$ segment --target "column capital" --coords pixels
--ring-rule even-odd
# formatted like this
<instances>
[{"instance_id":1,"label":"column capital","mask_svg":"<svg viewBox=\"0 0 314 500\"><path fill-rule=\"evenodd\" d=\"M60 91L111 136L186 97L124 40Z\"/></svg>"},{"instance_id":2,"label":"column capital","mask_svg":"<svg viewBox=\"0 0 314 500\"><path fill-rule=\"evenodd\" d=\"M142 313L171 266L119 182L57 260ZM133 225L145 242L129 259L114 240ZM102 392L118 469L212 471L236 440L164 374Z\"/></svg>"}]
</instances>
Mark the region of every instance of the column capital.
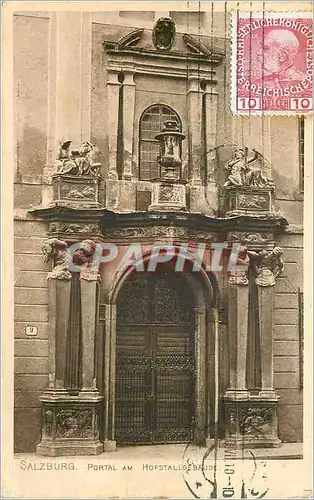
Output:
<instances>
[{"instance_id":1,"label":"column capital","mask_svg":"<svg viewBox=\"0 0 314 500\"><path fill-rule=\"evenodd\" d=\"M218 93L216 89L216 85L212 82L208 81L205 82L204 94L206 95L213 96L213 98L218 99Z\"/></svg>"},{"instance_id":2,"label":"column capital","mask_svg":"<svg viewBox=\"0 0 314 500\"><path fill-rule=\"evenodd\" d=\"M204 93L203 92L203 90L201 87L201 78L197 75L192 75L188 77L189 88L188 89L188 93L192 92L196 92L200 94Z\"/></svg>"},{"instance_id":3,"label":"column capital","mask_svg":"<svg viewBox=\"0 0 314 500\"><path fill-rule=\"evenodd\" d=\"M126 72L128 73L124 73L124 80L122 84L123 87L136 87L136 83L134 81L134 72Z\"/></svg>"},{"instance_id":4,"label":"column capital","mask_svg":"<svg viewBox=\"0 0 314 500\"><path fill-rule=\"evenodd\" d=\"M121 71L119 69L115 68L107 67L108 80L106 83L106 85L115 85L120 86L121 84L119 81L119 75Z\"/></svg>"}]
</instances>

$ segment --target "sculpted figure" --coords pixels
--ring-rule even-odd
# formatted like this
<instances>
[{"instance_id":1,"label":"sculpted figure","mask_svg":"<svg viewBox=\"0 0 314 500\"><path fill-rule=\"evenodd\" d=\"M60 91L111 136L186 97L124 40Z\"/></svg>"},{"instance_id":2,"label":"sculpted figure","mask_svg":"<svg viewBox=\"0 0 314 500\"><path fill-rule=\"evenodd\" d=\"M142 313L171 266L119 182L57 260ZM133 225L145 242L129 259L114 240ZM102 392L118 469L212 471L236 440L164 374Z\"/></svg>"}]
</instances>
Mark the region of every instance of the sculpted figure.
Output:
<instances>
[{"instance_id":1,"label":"sculpted figure","mask_svg":"<svg viewBox=\"0 0 314 500\"><path fill-rule=\"evenodd\" d=\"M56 238L52 238L47 240L46 240L42 246L42 252L44 257L44 261L48 262L52 260L54 266L52 272L48 273L48 279L64 279L66 280L71 279L71 274L69 271L69 260L68 247L67 243Z\"/></svg>"},{"instance_id":2,"label":"sculpted figure","mask_svg":"<svg viewBox=\"0 0 314 500\"><path fill-rule=\"evenodd\" d=\"M238 186L244 186L263 187L268 186L270 182L264 175L262 171L263 167L263 160L260 154L253 148L254 155L251 157L246 157L244 148L239 148L235 150L234 157L225 164L225 169L230 171L228 178L224 185L225 187L233 185Z\"/></svg>"},{"instance_id":3,"label":"sculpted figure","mask_svg":"<svg viewBox=\"0 0 314 500\"><path fill-rule=\"evenodd\" d=\"M252 251L248 251L248 254L255 268L256 276L255 283L259 286L267 287L268 286L274 286L276 282L276 278L281 275L284 269L284 263L281 257L283 253L283 249L275 244L273 250L263 250L259 252Z\"/></svg>"},{"instance_id":4,"label":"sculpted figure","mask_svg":"<svg viewBox=\"0 0 314 500\"><path fill-rule=\"evenodd\" d=\"M60 145L60 146L56 164L58 174L78 175L80 176L85 175L98 176L102 164L94 160L98 151L90 142L86 141L84 142L79 150L70 150L70 145L72 141L66 141Z\"/></svg>"},{"instance_id":5,"label":"sculpted figure","mask_svg":"<svg viewBox=\"0 0 314 500\"><path fill-rule=\"evenodd\" d=\"M229 160L225 165L225 169L230 171L228 178L224 185L225 187L233 185L240 186L244 184L245 174L248 169L248 165L252 162L256 160L258 154L254 149L254 156L250 158L245 157L245 152L243 148L237 148L234 153L234 159Z\"/></svg>"},{"instance_id":6,"label":"sculpted figure","mask_svg":"<svg viewBox=\"0 0 314 500\"><path fill-rule=\"evenodd\" d=\"M262 174L263 163L262 159L258 153L256 155L256 159L252 160L248 166L245 175L245 184L250 186L259 187L264 187L269 185L269 180Z\"/></svg>"},{"instance_id":7,"label":"sculpted figure","mask_svg":"<svg viewBox=\"0 0 314 500\"><path fill-rule=\"evenodd\" d=\"M96 243L92 240L84 240L81 244L81 248L75 251L73 258L73 264L80 266L87 264L81 271L80 278L88 281L96 281L100 280L100 276L98 272L93 265L94 258L94 254L96 249Z\"/></svg>"},{"instance_id":8,"label":"sculpted figure","mask_svg":"<svg viewBox=\"0 0 314 500\"><path fill-rule=\"evenodd\" d=\"M238 253L237 262L237 267L242 266L243 266L243 270L232 270L230 274L229 280L229 284L236 285L240 285L245 286L249 284L246 271L247 271L250 259L249 259L247 247L243 246L242 245L239 249Z\"/></svg>"}]
</instances>

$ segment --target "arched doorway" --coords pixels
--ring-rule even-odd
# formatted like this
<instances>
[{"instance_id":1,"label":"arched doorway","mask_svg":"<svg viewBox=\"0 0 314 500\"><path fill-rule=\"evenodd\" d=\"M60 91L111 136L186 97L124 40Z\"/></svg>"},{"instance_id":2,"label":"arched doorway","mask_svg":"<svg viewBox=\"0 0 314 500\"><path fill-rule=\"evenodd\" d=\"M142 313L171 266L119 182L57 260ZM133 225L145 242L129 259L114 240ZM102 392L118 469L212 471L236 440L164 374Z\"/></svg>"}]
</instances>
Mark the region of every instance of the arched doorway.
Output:
<instances>
[{"instance_id":1,"label":"arched doorway","mask_svg":"<svg viewBox=\"0 0 314 500\"><path fill-rule=\"evenodd\" d=\"M117 444L149 444L154 443L185 442L190 440L196 413L196 348L195 344L196 314L196 306L195 297L186 279L179 273L166 270L159 273L133 273L125 281L117 297L115 403L115 437Z\"/></svg>"}]
</instances>

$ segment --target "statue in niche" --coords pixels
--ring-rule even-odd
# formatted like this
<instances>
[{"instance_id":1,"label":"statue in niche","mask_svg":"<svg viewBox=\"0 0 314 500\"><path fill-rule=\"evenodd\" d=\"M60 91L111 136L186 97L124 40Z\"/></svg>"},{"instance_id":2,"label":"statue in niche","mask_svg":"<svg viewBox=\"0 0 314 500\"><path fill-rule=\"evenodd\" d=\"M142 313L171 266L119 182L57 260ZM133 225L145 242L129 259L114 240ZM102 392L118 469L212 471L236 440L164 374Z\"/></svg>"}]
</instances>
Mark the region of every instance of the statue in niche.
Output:
<instances>
[{"instance_id":1,"label":"statue in niche","mask_svg":"<svg viewBox=\"0 0 314 500\"><path fill-rule=\"evenodd\" d=\"M101 164L95 160L98 152L94 145L87 141L84 142L79 150L70 150L70 146L72 141L68 140L60 144L60 146L56 163L57 170L56 174L63 174L79 176L91 176L96 177L99 175Z\"/></svg>"},{"instance_id":2,"label":"statue in niche","mask_svg":"<svg viewBox=\"0 0 314 500\"><path fill-rule=\"evenodd\" d=\"M175 25L174 21L170 18L161 18L157 20L157 21L154 27L152 36L153 38L154 47L158 50L170 50L174 40L175 36Z\"/></svg>"},{"instance_id":3,"label":"statue in niche","mask_svg":"<svg viewBox=\"0 0 314 500\"><path fill-rule=\"evenodd\" d=\"M67 243L56 238L52 238L45 241L42 246L42 251L45 262L53 261L54 266L52 272L48 273L48 279L58 279L67 280L71 279L71 274L69 270L69 258L68 247Z\"/></svg>"},{"instance_id":4,"label":"statue in niche","mask_svg":"<svg viewBox=\"0 0 314 500\"><path fill-rule=\"evenodd\" d=\"M251 157L247 157L243 148L237 148L234 153L234 158L228 161L225 165L226 170L230 171L227 181L224 183L224 187L235 186L264 187L270 185L269 180L262 174L263 163L261 155L253 148L254 155Z\"/></svg>"},{"instance_id":5,"label":"statue in niche","mask_svg":"<svg viewBox=\"0 0 314 500\"><path fill-rule=\"evenodd\" d=\"M272 250L262 250L259 252L252 251L248 251L248 254L255 269L256 273L255 283L259 286L266 287L270 286L274 286L276 282L276 278L281 275L284 269L284 263L282 257L283 252L282 248L275 244Z\"/></svg>"}]
</instances>

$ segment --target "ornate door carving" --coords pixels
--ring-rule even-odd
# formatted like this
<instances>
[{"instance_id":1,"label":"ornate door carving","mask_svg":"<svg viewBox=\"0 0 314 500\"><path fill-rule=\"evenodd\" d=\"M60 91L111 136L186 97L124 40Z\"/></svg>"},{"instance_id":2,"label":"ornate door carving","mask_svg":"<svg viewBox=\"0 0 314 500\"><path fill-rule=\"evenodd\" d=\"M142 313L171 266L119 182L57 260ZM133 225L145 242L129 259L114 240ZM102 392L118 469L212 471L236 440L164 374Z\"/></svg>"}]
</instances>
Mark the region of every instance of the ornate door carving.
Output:
<instances>
[{"instance_id":1,"label":"ornate door carving","mask_svg":"<svg viewBox=\"0 0 314 500\"><path fill-rule=\"evenodd\" d=\"M193 297L184 279L177 273L148 274L135 273L125 284L119 295L117 305L117 328L115 437L118 444L184 442L189 441L191 434L191 424L194 418L194 399L195 359L194 338L195 330Z\"/></svg>"}]
</instances>

